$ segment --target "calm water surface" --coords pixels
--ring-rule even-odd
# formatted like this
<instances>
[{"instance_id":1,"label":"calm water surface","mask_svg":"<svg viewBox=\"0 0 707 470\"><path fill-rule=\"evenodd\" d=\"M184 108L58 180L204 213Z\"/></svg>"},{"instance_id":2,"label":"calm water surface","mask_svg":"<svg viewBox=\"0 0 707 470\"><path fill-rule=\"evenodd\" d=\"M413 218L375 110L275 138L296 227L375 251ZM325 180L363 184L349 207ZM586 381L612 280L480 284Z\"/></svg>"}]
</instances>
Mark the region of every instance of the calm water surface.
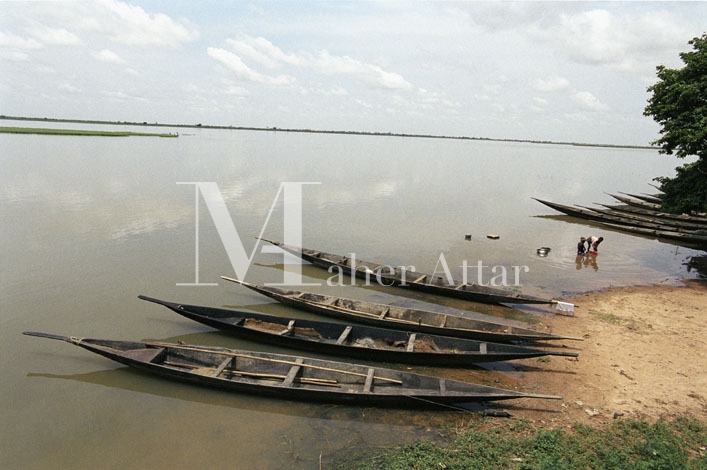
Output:
<instances>
[{"instance_id":1,"label":"calm water surface","mask_svg":"<svg viewBox=\"0 0 707 470\"><path fill-rule=\"evenodd\" d=\"M521 278L523 292L558 297L614 285L645 284L695 277L682 263L696 251L568 220L532 200L531 196L572 204L612 203L604 191L653 192L649 184L655 175L672 175L677 162L654 151L450 140L189 129L175 139L0 135L0 336L0 362L3 378L0 465L5 468L204 466L210 468L314 468L357 450L437 437L443 424L458 415L448 411L409 412L268 400L168 382L138 373L68 344L21 336L21 331L36 330L68 335L131 340L153 339L268 350L272 348L229 338L136 298L141 294L187 303L245 308L291 316L302 316L241 287L221 281L218 276L235 274L203 200L199 212L199 280L214 287L177 287L178 283L195 283L195 190L176 182L216 181L247 251L253 250L281 182L320 182L303 188L303 245L335 253L356 253L359 258L394 265L414 265L420 272L432 272L442 252L455 277L463 260L488 266L529 266ZM318 286L312 290L377 301L436 308L472 308L476 306L381 288ZM257 283L282 282L282 256L257 252L245 280ZM576 266L574 251L578 236L604 235L596 266ZM275 205L264 235L279 240L283 239L283 207L281 198ZM458 371L418 368L422 372L485 381L484 370ZM325 284L327 273L304 266L304 281ZM535 253L541 245L553 248L543 259ZM499 241L485 238L490 233L501 235Z\"/></svg>"}]
</instances>

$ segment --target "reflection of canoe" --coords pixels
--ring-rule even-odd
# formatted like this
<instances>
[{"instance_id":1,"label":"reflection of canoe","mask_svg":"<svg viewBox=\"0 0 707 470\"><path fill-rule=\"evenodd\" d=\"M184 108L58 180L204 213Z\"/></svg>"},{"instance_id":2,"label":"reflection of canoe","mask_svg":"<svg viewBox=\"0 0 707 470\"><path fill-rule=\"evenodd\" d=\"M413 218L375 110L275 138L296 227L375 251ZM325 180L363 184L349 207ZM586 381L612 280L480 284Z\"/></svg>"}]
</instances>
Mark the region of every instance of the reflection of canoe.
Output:
<instances>
[{"instance_id":1,"label":"reflection of canoe","mask_svg":"<svg viewBox=\"0 0 707 470\"><path fill-rule=\"evenodd\" d=\"M421 333L506 343L522 341L545 340L581 340L581 338L565 337L504 324L487 315L482 318L469 318L429 311L368 302L325 295L291 290L285 290L270 286L260 286L226 277L221 278L238 283L289 306L334 318L377 326ZM482 317L481 313L475 316Z\"/></svg>"},{"instance_id":2,"label":"reflection of canoe","mask_svg":"<svg viewBox=\"0 0 707 470\"><path fill-rule=\"evenodd\" d=\"M577 353L555 352L513 345L408 332L388 329L301 319L294 319L250 312L173 303L142 296L138 298L162 305L185 317L243 338L324 354L331 354L367 360L432 365L461 365L555 355L577 357Z\"/></svg>"},{"instance_id":3,"label":"reflection of canoe","mask_svg":"<svg viewBox=\"0 0 707 470\"><path fill-rule=\"evenodd\" d=\"M240 392L291 399L326 402L346 402L395 406L416 406L525 398L562 399L557 396L523 393L459 381L376 367L296 356L251 351L155 342L134 342L68 337L36 332L25 332L24 334L65 341L118 362L167 378Z\"/></svg>"},{"instance_id":4,"label":"reflection of canoe","mask_svg":"<svg viewBox=\"0 0 707 470\"><path fill-rule=\"evenodd\" d=\"M431 294L484 303L548 304L556 304L556 300L542 298L514 293L497 288L457 282L450 283L444 278L416 272L414 267L405 266L397 267L379 264L315 250L288 245L272 240L262 239L314 265L332 272L337 269L346 274L365 279L387 286L393 286L420 291Z\"/></svg>"}]
</instances>

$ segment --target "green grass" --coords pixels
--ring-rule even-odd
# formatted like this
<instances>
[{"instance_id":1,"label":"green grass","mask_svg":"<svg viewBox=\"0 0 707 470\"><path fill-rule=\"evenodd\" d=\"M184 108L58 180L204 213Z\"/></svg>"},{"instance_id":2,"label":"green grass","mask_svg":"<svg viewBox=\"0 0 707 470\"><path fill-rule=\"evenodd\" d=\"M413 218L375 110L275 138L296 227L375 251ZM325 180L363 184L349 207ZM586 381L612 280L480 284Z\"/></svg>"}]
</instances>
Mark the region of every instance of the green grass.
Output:
<instances>
[{"instance_id":1,"label":"green grass","mask_svg":"<svg viewBox=\"0 0 707 470\"><path fill-rule=\"evenodd\" d=\"M652 328L652 325L646 323L639 320L628 318L623 318L610 313L604 313L591 309L587 312L600 321L608 324L615 325L624 326L626 329L634 331L641 331Z\"/></svg>"},{"instance_id":2,"label":"green grass","mask_svg":"<svg viewBox=\"0 0 707 470\"><path fill-rule=\"evenodd\" d=\"M177 137L177 134L165 133L149 133L125 131L113 131L91 130L58 129L50 128L36 128L14 127L4 127L0 126L0 133L27 134L58 135L87 136L123 137L134 136L172 137Z\"/></svg>"},{"instance_id":3,"label":"green grass","mask_svg":"<svg viewBox=\"0 0 707 470\"><path fill-rule=\"evenodd\" d=\"M488 420L471 423L469 428L457 434L447 446L426 442L420 442L366 456L350 456L344 461L338 462L335 468L346 469L551 469L707 469L707 424L687 417L680 417L672 421L660 421L653 423L629 419L616 420L611 426L600 429L578 424L571 429L535 429L531 423L525 420L497 422Z\"/></svg>"}]
</instances>

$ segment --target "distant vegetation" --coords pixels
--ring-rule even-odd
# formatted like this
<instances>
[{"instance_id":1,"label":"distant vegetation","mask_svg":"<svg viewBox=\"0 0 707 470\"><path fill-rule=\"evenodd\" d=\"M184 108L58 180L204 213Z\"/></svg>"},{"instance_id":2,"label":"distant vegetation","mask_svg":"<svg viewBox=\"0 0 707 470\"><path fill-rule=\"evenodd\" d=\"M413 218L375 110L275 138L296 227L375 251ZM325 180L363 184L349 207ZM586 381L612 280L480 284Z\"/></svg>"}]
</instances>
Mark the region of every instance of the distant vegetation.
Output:
<instances>
[{"instance_id":1,"label":"distant vegetation","mask_svg":"<svg viewBox=\"0 0 707 470\"><path fill-rule=\"evenodd\" d=\"M48 122L77 123L111 125L123 125L180 128L190 128L236 130L259 131L312 133L354 135L405 137L485 141L506 142L540 144L581 146L592 147L641 149L653 149L656 147L646 146L583 143L520 139L507 139L461 136L380 132L329 130L321 130L294 128L266 127L207 125L199 123L195 124L168 124L141 122L113 121L81 120L51 118L17 117L0 115L0 119Z\"/></svg>"},{"instance_id":2,"label":"distant vegetation","mask_svg":"<svg viewBox=\"0 0 707 470\"><path fill-rule=\"evenodd\" d=\"M165 133L148 133L125 131L113 131L91 130L58 129L52 128L36 128L14 127L4 127L0 126L0 133L27 134L65 135L80 136L97 136L116 137L139 136L168 137L177 137L177 134Z\"/></svg>"}]
</instances>

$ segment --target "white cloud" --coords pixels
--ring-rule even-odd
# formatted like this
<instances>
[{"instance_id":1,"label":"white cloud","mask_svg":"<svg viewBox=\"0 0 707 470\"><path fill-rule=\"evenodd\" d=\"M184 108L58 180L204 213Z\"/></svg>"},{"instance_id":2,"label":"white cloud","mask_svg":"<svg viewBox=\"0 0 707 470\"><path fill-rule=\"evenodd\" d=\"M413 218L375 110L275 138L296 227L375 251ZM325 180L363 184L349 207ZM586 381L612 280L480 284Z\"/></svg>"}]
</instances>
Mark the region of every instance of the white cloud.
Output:
<instances>
[{"instance_id":1,"label":"white cloud","mask_svg":"<svg viewBox=\"0 0 707 470\"><path fill-rule=\"evenodd\" d=\"M535 90L543 92L551 92L560 91L569 88L570 82L566 78L560 77L552 77L547 79L536 79L532 85Z\"/></svg>"},{"instance_id":2,"label":"white cloud","mask_svg":"<svg viewBox=\"0 0 707 470\"><path fill-rule=\"evenodd\" d=\"M34 25L29 30L30 34L41 41L43 44L65 46L78 45L82 44L81 40L73 33L61 27L57 28L50 27L43 25Z\"/></svg>"},{"instance_id":3,"label":"white cloud","mask_svg":"<svg viewBox=\"0 0 707 470\"><path fill-rule=\"evenodd\" d=\"M533 100L534 104L540 107L544 107L548 105L549 103L546 99L538 97L534 97Z\"/></svg>"},{"instance_id":4,"label":"white cloud","mask_svg":"<svg viewBox=\"0 0 707 470\"><path fill-rule=\"evenodd\" d=\"M392 90L411 91L413 87L402 75L384 70L379 66L363 62L348 56L341 56L331 55L327 50L322 50L312 61L312 67L320 73L327 75L349 75L355 77L370 86Z\"/></svg>"},{"instance_id":5,"label":"white cloud","mask_svg":"<svg viewBox=\"0 0 707 470\"><path fill-rule=\"evenodd\" d=\"M226 43L238 53L236 54L224 49L212 47L208 48L209 56L221 62L243 79L262 83L281 84L288 84L295 80L290 77L280 76L275 78L261 73L246 65L243 59L248 59L270 69L280 68L284 66L290 66L300 69L308 69L327 76L343 75L350 76L371 87L391 90L410 91L415 89L403 76L397 73L386 71L380 66L347 56L333 55L326 50L322 50L314 54L309 52L287 53L263 37L256 37L245 36L238 40L229 39Z\"/></svg>"},{"instance_id":6,"label":"white cloud","mask_svg":"<svg viewBox=\"0 0 707 470\"><path fill-rule=\"evenodd\" d=\"M110 63L124 63L125 61L118 55L112 51L107 49L103 49L103 50L93 53L93 57L100 61Z\"/></svg>"},{"instance_id":7,"label":"white cloud","mask_svg":"<svg viewBox=\"0 0 707 470\"><path fill-rule=\"evenodd\" d=\"M29 56L27 53L19 51L0 50L0 60L5 60L15 62L25 62L29 60Z\"/></svg>"},{"instance_id":8,"label":"white cloud","mask_svg":"<svg viewBox=\"0 0 707 470\"><path fill-rule=\"evenodd\" d=\"M2 31L0 31L0 47L5 48L9 48L25 50L29 50L38 49L43 47L41 43L35 39L29 38L25 38L15 34Z\"/></svg>"},{"instance_id":9,"label":"white cloud","mask_svg":"<svg viewBox=\"0 0 707 470\"><path fill-rule=\"evenodd\" d=\"M82 26L104 35L119 43L143 46L149 45L176 48L182 43L198 39L199 35L198 31L185 24L175 21L169 16L161 13L151 14L146 12L143 8L115 0L97 0L96 4L102 8L95 11L95 15L91 14L83 20Z\"/></svg>"},{"instance_id":10,"label":"white cloud","mask_svg":"<svg viewBox=\"0 0 707 470\"><path fill-rule=\"evenodd\" d=\"M243 39L239 40L228 39L226 42L241 56L254 61L269 68L276 68L281 66L281 64L302 65L302 60L293 54L286 54L279 48L266 39L261 37L254 38L246 35Z\"/></svg>"},{"instance_id":11,"label":"white cloud","mask_svg":"<svg viewBox=\"0 0 707 470\"><path fill-rule=\"evenodd\" d=\"M282 86L291 85L295 81L293 77L282 75L275 77L262 74L250 68L236 55L230 52L220 48L208 47L207 54L236 74L237 78L257 83L262 83L271 85Z\"/></svg>"},{"instance_id":12,"label":"white cloud","mask_svg":"<svg viewBox=\"0 0 707 470\"><path fill-rule=\"evenodd\" d=\"M63 92L67 92L72 94L76 94L81 92L81 90L75 86L71 84L67 83L60 84L57 88Z\"/></svg>"},{"instance_id":13,"label":"white cloud","mask_svg":"<svg viewBox=\"0 0 707 470\"><path fill-rule=\"evenodd\" d=\"M580 91L573 94L573 99L576 104L585 109L593 111L605 111L609 109L609 107L603 103L598 100L593 94L587 91Z\"/></svg>"},{"instance_id":14,"label":"white cloud","mask_svg":"<svg viewBox=\"0 0 707 470\"><path fill-rule=\"evenodd\" d=\"M660 11L617 10L594 9L587 11L583 11L561 14L556 24L542 28L531 28L532 35L554 44L574 61L585 64L604 66L626 71L642 71L655 68L657 56L675 54L689 38L685 36L686 23L684 18L680 21L672 12Z\"/></svg>"}]
</instances>

